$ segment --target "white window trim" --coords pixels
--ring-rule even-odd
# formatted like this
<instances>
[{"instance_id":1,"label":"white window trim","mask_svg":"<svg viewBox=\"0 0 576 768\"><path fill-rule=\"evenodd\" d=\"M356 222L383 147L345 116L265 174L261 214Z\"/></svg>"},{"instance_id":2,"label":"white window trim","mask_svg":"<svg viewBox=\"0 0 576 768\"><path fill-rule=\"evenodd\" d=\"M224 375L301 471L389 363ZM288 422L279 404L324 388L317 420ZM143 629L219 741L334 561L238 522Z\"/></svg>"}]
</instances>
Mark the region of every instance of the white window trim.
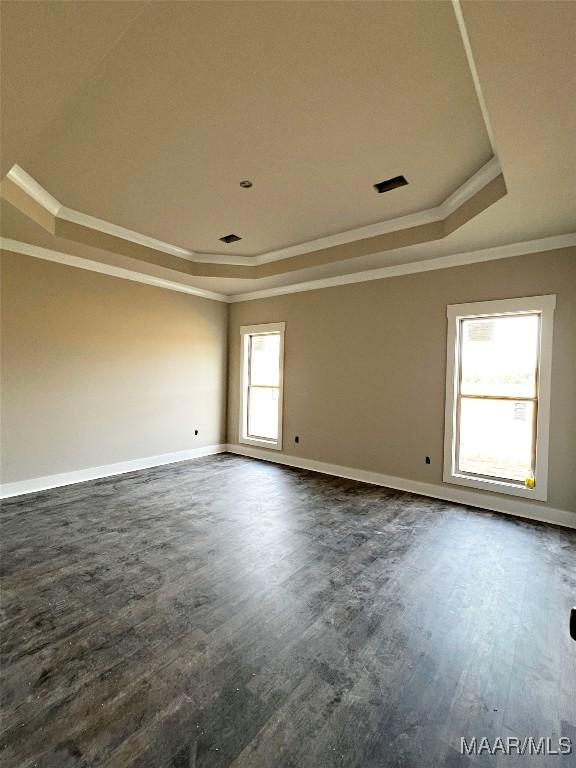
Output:
<instances>
[{"instance_id":1,"label":"white window trim","mask_svg":"<svg viewBox=\"0 0 576 768\"><path fill-rule=\"evenodd\" d=\"M239 428L239 442L245 444L277 450L282 450L283 394L284 364L284 348L285 322L274 323L245 326L240 327L241 346L240 369L240 405ZM247 339L250 335L272 333L280 333L278 419L278 440L267 440L254 438L247 436L247 388L245 384L248 373Z\"/></svg>"},{"instance_id":2,"label":"white window trim","mask_svg":"<svg viewBox=\"0 0 576 768\"><path fill-rule=\"evenodd\" d=\"M447 306L448 327L444 456L444 482L542 501L547 501L549 434L553 324L554 310L556 303L556 295L532 297L451 305ZM514 314L524 312L540 312L541 318L538 387L538 396L535 485L533 489L495 479L473 478L455 472L456 424L456 409L459 339L460 320L467 317Z\"/></svg>"}]
</instances>

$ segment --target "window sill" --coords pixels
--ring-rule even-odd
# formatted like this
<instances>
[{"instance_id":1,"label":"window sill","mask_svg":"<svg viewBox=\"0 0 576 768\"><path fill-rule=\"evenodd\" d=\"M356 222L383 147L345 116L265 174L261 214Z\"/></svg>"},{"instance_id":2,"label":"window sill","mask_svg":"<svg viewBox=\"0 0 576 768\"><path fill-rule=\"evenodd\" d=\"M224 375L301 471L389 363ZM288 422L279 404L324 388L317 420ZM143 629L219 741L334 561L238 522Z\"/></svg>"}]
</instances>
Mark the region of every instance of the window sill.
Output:
<instances>
[{"instance_id":1,"label":"window sill","mask_svg":"<svg viewBox=\"0 0 576 768\"><path fill-rule=\"evenodd\" d=\"M507 483L500 480L493 480L482 478L474 478L464 475L445 473L443 478L443 482L482 490L490 492L516 496L529 499L533 501L547 501L547 488L541 485L532 489L512 483Z\"/></svg>"},{"instance_id":2,"label":"window sill","mask_svg":"<svg viewBox=\"0 0 576 768\"><path fill-rule=\"evenodd\" d=\"M239 443L244 444L266 448L274 450L282 450L282 445L280 441L269 440L247 437L239 437Z\"/></svg>"}]
</instances>

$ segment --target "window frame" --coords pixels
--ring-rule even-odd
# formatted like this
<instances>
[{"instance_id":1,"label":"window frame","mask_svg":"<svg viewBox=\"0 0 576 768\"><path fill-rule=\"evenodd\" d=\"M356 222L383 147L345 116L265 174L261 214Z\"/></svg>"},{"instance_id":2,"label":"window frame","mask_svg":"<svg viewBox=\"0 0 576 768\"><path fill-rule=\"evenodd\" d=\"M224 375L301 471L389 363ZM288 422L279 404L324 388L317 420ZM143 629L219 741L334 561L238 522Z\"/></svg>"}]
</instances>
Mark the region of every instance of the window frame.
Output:
<instances>
[{"instance_id":1,"label":"window frame","mask_svg":"<svg viewBox=\"0 0 576 768\"><path fill-rule=\"evenodd\" d=\"M448 305L447 310L448 327L447 332L447 351L443 482L541 501L547 501L551 372L554 310L556 303L556 295L530 297ZM529 488L503 479L478 476L474 477L457 471L458 406L461 370L460 366L461 344L460 336L461 320L537 313L540 317L540 330L536 392L536 432L534 469L535 487Z\"/></svg>"},{"instance_id":2,"label":"window frame","mask_svg":"<svg viewBox=\"0 0 576 768\"><path fill-rule=\"evenodd\" d=\"M285 322L240 326L240 339L241 343L240 360L240 403L239 426L239 443L277 450L282 450L283 424L284 357ZM276 440L248 436L248 397L249 383L248 379L249 367L249 360L248 347L251 337L259 335L276 334L280 335L279 364L278 404L278 436Z\"/></svg>"}]
</instances>

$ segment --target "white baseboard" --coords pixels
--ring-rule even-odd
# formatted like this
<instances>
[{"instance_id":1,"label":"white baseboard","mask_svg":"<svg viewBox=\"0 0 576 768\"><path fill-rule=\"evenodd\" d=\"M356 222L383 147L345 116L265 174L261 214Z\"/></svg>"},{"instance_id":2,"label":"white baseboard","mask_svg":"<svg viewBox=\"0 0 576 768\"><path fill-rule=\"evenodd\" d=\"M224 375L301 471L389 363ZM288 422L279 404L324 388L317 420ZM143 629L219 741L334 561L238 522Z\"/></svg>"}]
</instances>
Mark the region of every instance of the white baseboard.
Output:
<instances>
[{"instance_id":1,"label":"white baseboard","mask_svg":"<svg viewBox=\"0 0 576 768\"><path fill-rule=\"evenodd\" d=\"M239 444L227 444L227 452L290 466L400 490L425 496L502 513L527 519L576 529L576 512L558 509L514 497L488 496L483 492L444 484L440 485L407 479L364 470L346 467Z\"/></svg>"},{"instance_id":2,"label":"white baseboard","mask_svg":"<svg viewBox=\"0 0 576 768\"><path fill-rule=\"evenodd\" d=\"M431 484L359 469L346 467L239 444L219 444L202 448L192 449L52 475L0 485L0 498L7 498L87 481L226 452L231 453L386 487L537 521L576 529L576 513L529 502L523 499L513 497L489 496L482 492L448 485Z\"/></svg>"},{"instance_id":3,"label":"white baseboard","mask_svg":"<svg viewBox=\"0 0 576 768\"><path fill-rule=\"evenodd\" d=\"M175 463L201 457L225 452L227 447L224 443L200 448L191 449L121 462L64 473L34 478L27 480L3 484L0 488L0 498L6 498L53 488L126 473L158 466Z\"/></svg>"}]
</instances>

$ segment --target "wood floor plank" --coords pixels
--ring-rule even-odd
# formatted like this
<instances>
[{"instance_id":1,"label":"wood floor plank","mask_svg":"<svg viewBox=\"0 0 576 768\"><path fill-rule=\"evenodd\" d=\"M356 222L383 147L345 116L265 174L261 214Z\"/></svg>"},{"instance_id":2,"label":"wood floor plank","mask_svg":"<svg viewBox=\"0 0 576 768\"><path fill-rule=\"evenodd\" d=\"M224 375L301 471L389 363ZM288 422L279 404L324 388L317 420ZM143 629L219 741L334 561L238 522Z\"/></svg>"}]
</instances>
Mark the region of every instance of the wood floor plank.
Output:
<instances>
[{"instance_id":1,"label":"wood floor plank","mask_svg":"<svg viewBox=\"0 0 576 768\"><path fill-rule=\"evenodd\" d=\"M227 454L15 498L2 503L2 576L0 760L6 768L336 768L466 768L508 765L501 757L461 755L460 738L509 736L570 736L576 745L576 646L568 635L568 611L576 601L576 533L395 491ZM573 756L532 758L529 767L574 765Z\"/></svg>"}]
</instances>

